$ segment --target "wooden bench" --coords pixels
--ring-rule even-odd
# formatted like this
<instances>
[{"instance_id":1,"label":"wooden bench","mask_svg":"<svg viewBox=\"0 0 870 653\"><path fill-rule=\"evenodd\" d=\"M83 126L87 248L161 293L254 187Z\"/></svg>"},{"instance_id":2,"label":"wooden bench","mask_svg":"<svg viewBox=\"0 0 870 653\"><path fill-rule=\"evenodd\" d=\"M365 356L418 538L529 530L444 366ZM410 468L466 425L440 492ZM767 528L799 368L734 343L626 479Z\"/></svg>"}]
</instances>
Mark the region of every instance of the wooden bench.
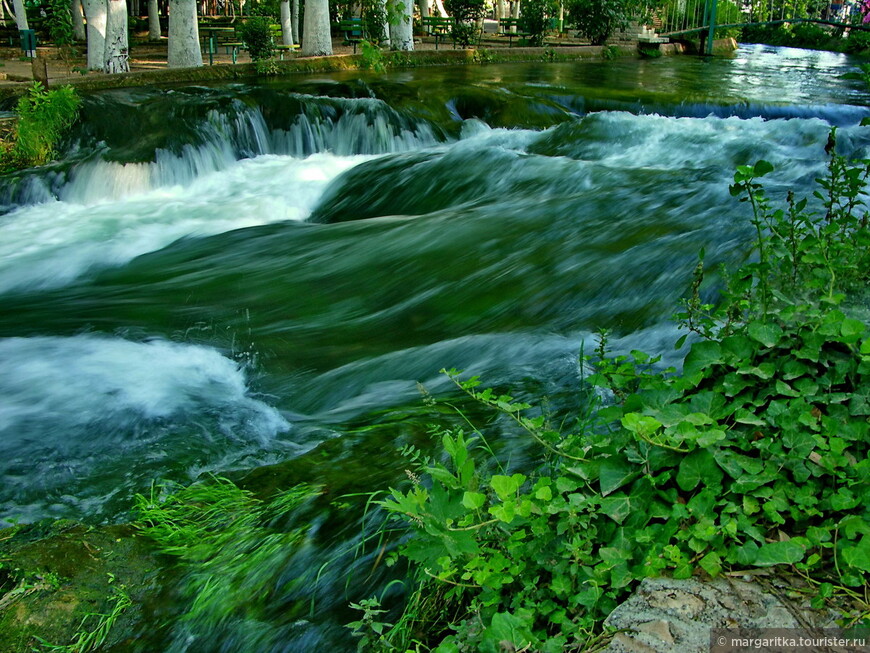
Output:
<instances>
[{"instance_id":1,"label":"wooden bench","mask_svg":"<svg viewBox=\"0 0 870 653\"><path fill-rule=\"evenodd\" d=\"M232 60L235 65L239 51L244 47L243 43L237 32L235 27L231 26L201 24L198 28L200 33L205 40L205 44L209 57L209 65L213 65L213 55L218 53L218 48L225 47L225 52L232 55Z\"/></svg>"},{"instance_id":2,"label":"wooden bench","mask_svg":"<svg viewBox=\"0 0 870 653\"><path fill-rule=\"evenodd\" d=\"M452 39L453 30L452 28L453 22L451 18L436 16L430 16L421 19L421 25L424 35L433 37L435 41L436 51L440 43L444 43L448 37Z\"/></svg>"},{"instance_id":3,"label":"wooden bench","mask_svg":"<svg viewBox=\"0 0 870 653\"><path fill-rule=\"evenodd\" d=\"M283 60L286 53L291 53L300 49L300 45L296 43L289 45L285 45L282 43L283 37L283 31L281 25L273 23L274 24L270 24L270 33L274 49L278 52L280 59Z\"/></svg>"},{"instance_id":4,"label":"wooden bench","mask_svg":"<svg viewBox=\"0 0 870 653\"><path fill-rule=\"evenodd\" d=\"M520 31L518 27L520 20L515 18L504 18L499 20L499 26L501 34L509 38L509 48L512 47L512 40L515 36L519 39L526 39L530 37L531 33Z\"/></svg>"},{"instance_id":5,"label":"wooden bench","mask_svg":"<svg viewBox=\"0 0 870 653\"><path fill-rule=\"evenodd\" d=\"M343 33L343 45L353 45L353 51L356 55L357 44L365 40L365 35L363 27L363 23L361 18L353 18L340 21L338 25L339 31Z\"/></svg>"}]
</instances>

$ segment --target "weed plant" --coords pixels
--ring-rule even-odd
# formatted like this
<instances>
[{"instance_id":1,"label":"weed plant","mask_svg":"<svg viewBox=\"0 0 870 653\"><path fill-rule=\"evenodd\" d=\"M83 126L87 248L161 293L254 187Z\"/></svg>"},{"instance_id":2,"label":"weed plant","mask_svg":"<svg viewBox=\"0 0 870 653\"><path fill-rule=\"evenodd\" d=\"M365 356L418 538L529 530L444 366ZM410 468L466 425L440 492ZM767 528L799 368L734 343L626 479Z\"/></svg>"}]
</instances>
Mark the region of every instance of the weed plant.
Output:
<instances>
[{"instance_id":1,"label":"weed plant","mask_svg":"<svg viewBox=\"0 0 870 653\"><path fill-rule=\"evenodd\" d=\"M55 156L57 147L61 139L77 118L80 99L72 87L67 86L52 90L47 90L36 81L26 95L20 98L17 105L18 121L16 132L11 140L5 141L0 146L0 171L5 172L43 164L49 161Z\"/></svg>"},{"instance_id":2,"label":"weed plant","mask_svg":"<svg viewBox=\"0 0 870 653\"><path fill-rule=\"evenodd\" d=\"M854 610L842 616L841 625L870 624L866 591L870 573L870 344L865 323L849 314L847 298L864 287L870 276L868 214L864 201L870 162L849 163L837 154L834 131L826 147L830 159L826 176L819 180L813 206L788 194L783 207L775 208L759 180L773 169L764 161L737 169L731 194L753 207L754 249L742 266L719 272L719 300L713 305L700 300L707 280L702 253L689 294L676 318L692 338L680 372L660 369L659 358L640 351L613 357L602 332L595 355L583 356L583 367L593 372L583 383L589 408L570 431L550 426L544 413L450 371L446 374L470 397L511 419L540 445L543 463L536 469L487 472L480 462L493 454L480 433L451 429L441 433L446 462L428 459L409 465L410 486L378 502L390 517L386 524L403 523L409 532L397 555L411 565L413 588L402 615L384 614L377 597L354 605L363 615L351 625L365 650L436 650L440 652L522 650L553 652L586 650L602 639L602 620L645 576L716 577L728 572L777 567L802 575L815 590L814 605L821 608L835 593L853 600Z\"/></svg>"}]
</instances>

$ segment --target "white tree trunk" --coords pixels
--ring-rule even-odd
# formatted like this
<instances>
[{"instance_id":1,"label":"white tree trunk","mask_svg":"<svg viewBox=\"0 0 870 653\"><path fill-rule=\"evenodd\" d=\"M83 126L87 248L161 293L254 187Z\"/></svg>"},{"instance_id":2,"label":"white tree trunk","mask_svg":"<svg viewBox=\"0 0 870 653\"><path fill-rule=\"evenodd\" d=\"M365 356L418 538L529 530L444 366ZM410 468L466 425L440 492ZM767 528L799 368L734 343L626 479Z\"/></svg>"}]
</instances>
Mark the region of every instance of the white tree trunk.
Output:
<instances>
[{"instance_id":1,"label":"white tree trunk","mask_svg":"<svg viewBox=\"0 0 870 653\"><path fill-rule=\"evenodd\" d=\"M304 33L301 54L305 56L327 56L333 54L328 0L307 0L305 6L303 29Z\"/></svg>"},{"instance_id":2,"label":"white tree trunk","mask_svg":"<svg viewBox=\"0 0 870 653\"><path fill-rule=\"evenodd\" d=\"M384 22L382 26L383 40L378 44L383 47L390 47L391 43L391 29L389 17L390 15L390 6L388 0L379 0L379 8L384 18Z\"/></svg>"},{"instance_id":3,"label":"white tree trunk","mask_svg":"<svg viewBox=\"0 0 870 653\"><path fill-rule=\"evenodd\" d=\"M108 74L129 72L128 41L128 14L126 0L108 0L103 71Z\"/></svg>"},{"instance_id":4,"label":"white tree trunk","mask_svg":"<svg viewBox=\"0 0 870 653\"><path fill-rule=\"evenodd\" d=\"M412 12L413 6L411 0L400 1L399 3L402 7L401 11L395 12L398 7L394 5L394 12L398 14L398 18L394 18L395 22L390 24L390 41L392 49L403 51L414 51L412 16Z\"/></svg>"},{"instance_id":5,"label":"white tree trunk","mask_svg":"<svg viewBox=\"0 0 870 653\"><path fill-rule=\"evenodd\" d=\"M26 12L23 0L13 0L13 7L15 15L16 25L19 30L29 29Z\"/></svg>"},{"instance_id":6,"label":"white tree trunk","mask_svg":"<svg viewBox=\"0 0 870 653\"><path fill-rule=\"evenodd\" d=\"M420 12L421 18L428 18L430 14L429 7L429 0L418 0L418 4L420 8Z\"/></svg>"},{"instance_id":7,"label":"white tree trunk","mask_svg":"<svg viewBox=\"0 0 870 653\"><path fill-rule=\"evenodd\" d=\"M440 17L448 17L448 14L444 8L442 0L434 0L435 6L437 10Z\"/></svg>"},{"instance_id":8,"label":"white tree trunk","mask_svg":"<svg viewBox=\"0 0 870 653\"><path fill-rule=\"evenodd\" d=\"M504 7L503 0L495 0L494 5L494 17L497 23L504 17ZM500 31L500 25L499 28Z\"/></svg>"},{"instance_id":9,"label":"white tree trunk","mask_svg":"<svg viewBox=\"0 0 870 653\"><path fill-rule=\"evenodd\" d=\"M183 67L198 67L203 65L199 41L196 6L196 0L170 0L169 11L168 56L168 67L174 68Z\"/></svg>"},{"instance_id":10,"label":"white tree trunk","mask_svg":"<svg viewBox=\"0 0 870 653\"><path fill-rule=\"evenodd\" d=\"M80 42L86 40L86 35L83 10L82 7L81 0L71 0L71 15L73 31L75 40Z\"/></svg>"},{"instance_id":11,"label":"white tree trunk","mask_svg":"<svg viewBox=\"0 0 870 653\"><path fill-rule=\"evenodd\" d=\"M83 6L87 22L87 67L91 70L103 70L104 62L106 28L107 14L107 0L83 0Z\"/></svg>"},{"instance_id":12,"label":"white tree trunk","mask_svg":"<svg viewBox=\"0 0 870 653\"><path fill-rule=\"evenodd\" d=\"M282 36L282 45L293 45L295 35L292 28L292 22L290 0L283 0L280 4L280 17Z\"/></svg>"},{"instance_id":13,"label":"white tree trunk","mask_svg":"<svg viewBox=\"0 0 870 653\"><path fill-rule=\"evenodd\" d=\"M520 0L515 0L512 4L511 14L512 18L518 19L520 16Z\"/></svg>"},{"instance_id":14,"label":"white tree trunk","mask_svg":"<svg viewBox=\"0 0 870 653\"><path fill-rule=\"evenodd\" d=\"M292 0L291 5L291 24L293 36L297 43L301 43L299 28L299 0Z\"/></svg>"},{"instance_id":15,"label":"white tree trunk","mask_svg":"<svg viewBox=\"0 0 870 653\"><path fill-rule=\"evenodd\" d=\"M149 40L159 40L161 37L161 31L159 10L158 1L156 0L148 0L148 8Z\"/></svg>"}]
</instances>

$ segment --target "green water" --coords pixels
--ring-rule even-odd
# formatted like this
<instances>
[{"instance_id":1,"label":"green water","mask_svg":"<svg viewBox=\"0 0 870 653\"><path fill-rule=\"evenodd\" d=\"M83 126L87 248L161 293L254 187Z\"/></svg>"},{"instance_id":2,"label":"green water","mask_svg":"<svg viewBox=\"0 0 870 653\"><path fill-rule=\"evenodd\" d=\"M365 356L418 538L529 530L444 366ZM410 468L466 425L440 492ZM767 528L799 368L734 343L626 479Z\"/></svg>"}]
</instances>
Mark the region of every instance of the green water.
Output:
<instances>
[{"instance_id":1,"label":"green water","mask_svg":"<svg viewBox=\"0 0 870 653\"><path fill-rule=\"evenodd\" d=\"M262 494L303 481L324 485L325 496L312 510L307 545L276 566L272 610L256 623L243 619L204 632L194 623L157 630L139 641L143 651L292 651L349 649L342 607L383 587L390 578L382 571L346 587L349 570L367 577L374 552L355 559L351 549L360 537L359 503L340 496L404 483L403 444L434 450L427 425L453 423L458 417L423 405L418 383L439 399L458 400L441 367L458 368L523 397L543 397L559 419L575 409L582 376L577 354L598 328L611 328L616 351L640 347L674 360L677 330L670 319L702 247L712 264L746 256L751 236L745 210L727 192L735 166L766 158L776 165L770 190L805 189L823 168L827 131L836 124L844 152L866 157L868 139L858 122L869 113L870 95L860 82L840 78L856 65L843 55L751 46L730 58L508 65L399 71L382 76L337 75L245 85L111 91L86 97L83 121L59 164L4 179L0 223L0 519L70 518L96 523L128 520L131 497L159 477L188 483L206 472L231 473ZM467 408L515 467L535 465L535 448L484 411ZM315 586L312 574L332 559Z\"/></svg>"}]
</instances>

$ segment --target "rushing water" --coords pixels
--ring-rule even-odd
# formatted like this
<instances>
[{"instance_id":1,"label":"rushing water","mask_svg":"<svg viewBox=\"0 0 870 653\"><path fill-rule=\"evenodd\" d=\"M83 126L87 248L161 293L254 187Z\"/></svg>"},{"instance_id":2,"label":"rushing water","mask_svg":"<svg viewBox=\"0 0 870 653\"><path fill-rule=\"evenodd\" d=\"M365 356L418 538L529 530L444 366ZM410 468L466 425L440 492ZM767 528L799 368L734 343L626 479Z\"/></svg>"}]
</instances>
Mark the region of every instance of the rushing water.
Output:
<instances>
[{"instance_id":1,"label":"rushing water","mask_svg":"<svg viewBox=\"0 0 870 653\"><path fill-rule=\"evenodd\" d=\"M0 366L0 520L66 517L94 522L124 520L132 496L158 477L186 481L208 471L269 469L292 480L329 484L331 493L382 489L403 479L397 447L427 441L417 382L437 396L452 392L438 369L450 366L483 376L487 384L549 398L555 410L570 403L579 383L578 353L598 327L612 329L616 349L639 347L671 356L677 330L670 319L702 247L711 263L744 257L750 240L745 208L728 195L734 167L764 158L776 165L770 189L807 188L824 167L823 145L833 124L844 152L865 157L869 140L858 122L869 114L870 95L861 83L840 78L855 65L843 55L751 46L727 60L674 59L429 69L367 77L340 75L247 85L111 91L85 97L84 119L61 162L6 178L0 188ZM318 619L273 622L257 632L257 651L316 650L316 646L346 646L341 629L322 615L347 603L338 566L320 581ZM355 537L355 517L334 512L324 516L305 553L279 572L316 568ZM247 624L206 635L170 634L171 650L251 650Z\"/></svg>"}]
</instances>

